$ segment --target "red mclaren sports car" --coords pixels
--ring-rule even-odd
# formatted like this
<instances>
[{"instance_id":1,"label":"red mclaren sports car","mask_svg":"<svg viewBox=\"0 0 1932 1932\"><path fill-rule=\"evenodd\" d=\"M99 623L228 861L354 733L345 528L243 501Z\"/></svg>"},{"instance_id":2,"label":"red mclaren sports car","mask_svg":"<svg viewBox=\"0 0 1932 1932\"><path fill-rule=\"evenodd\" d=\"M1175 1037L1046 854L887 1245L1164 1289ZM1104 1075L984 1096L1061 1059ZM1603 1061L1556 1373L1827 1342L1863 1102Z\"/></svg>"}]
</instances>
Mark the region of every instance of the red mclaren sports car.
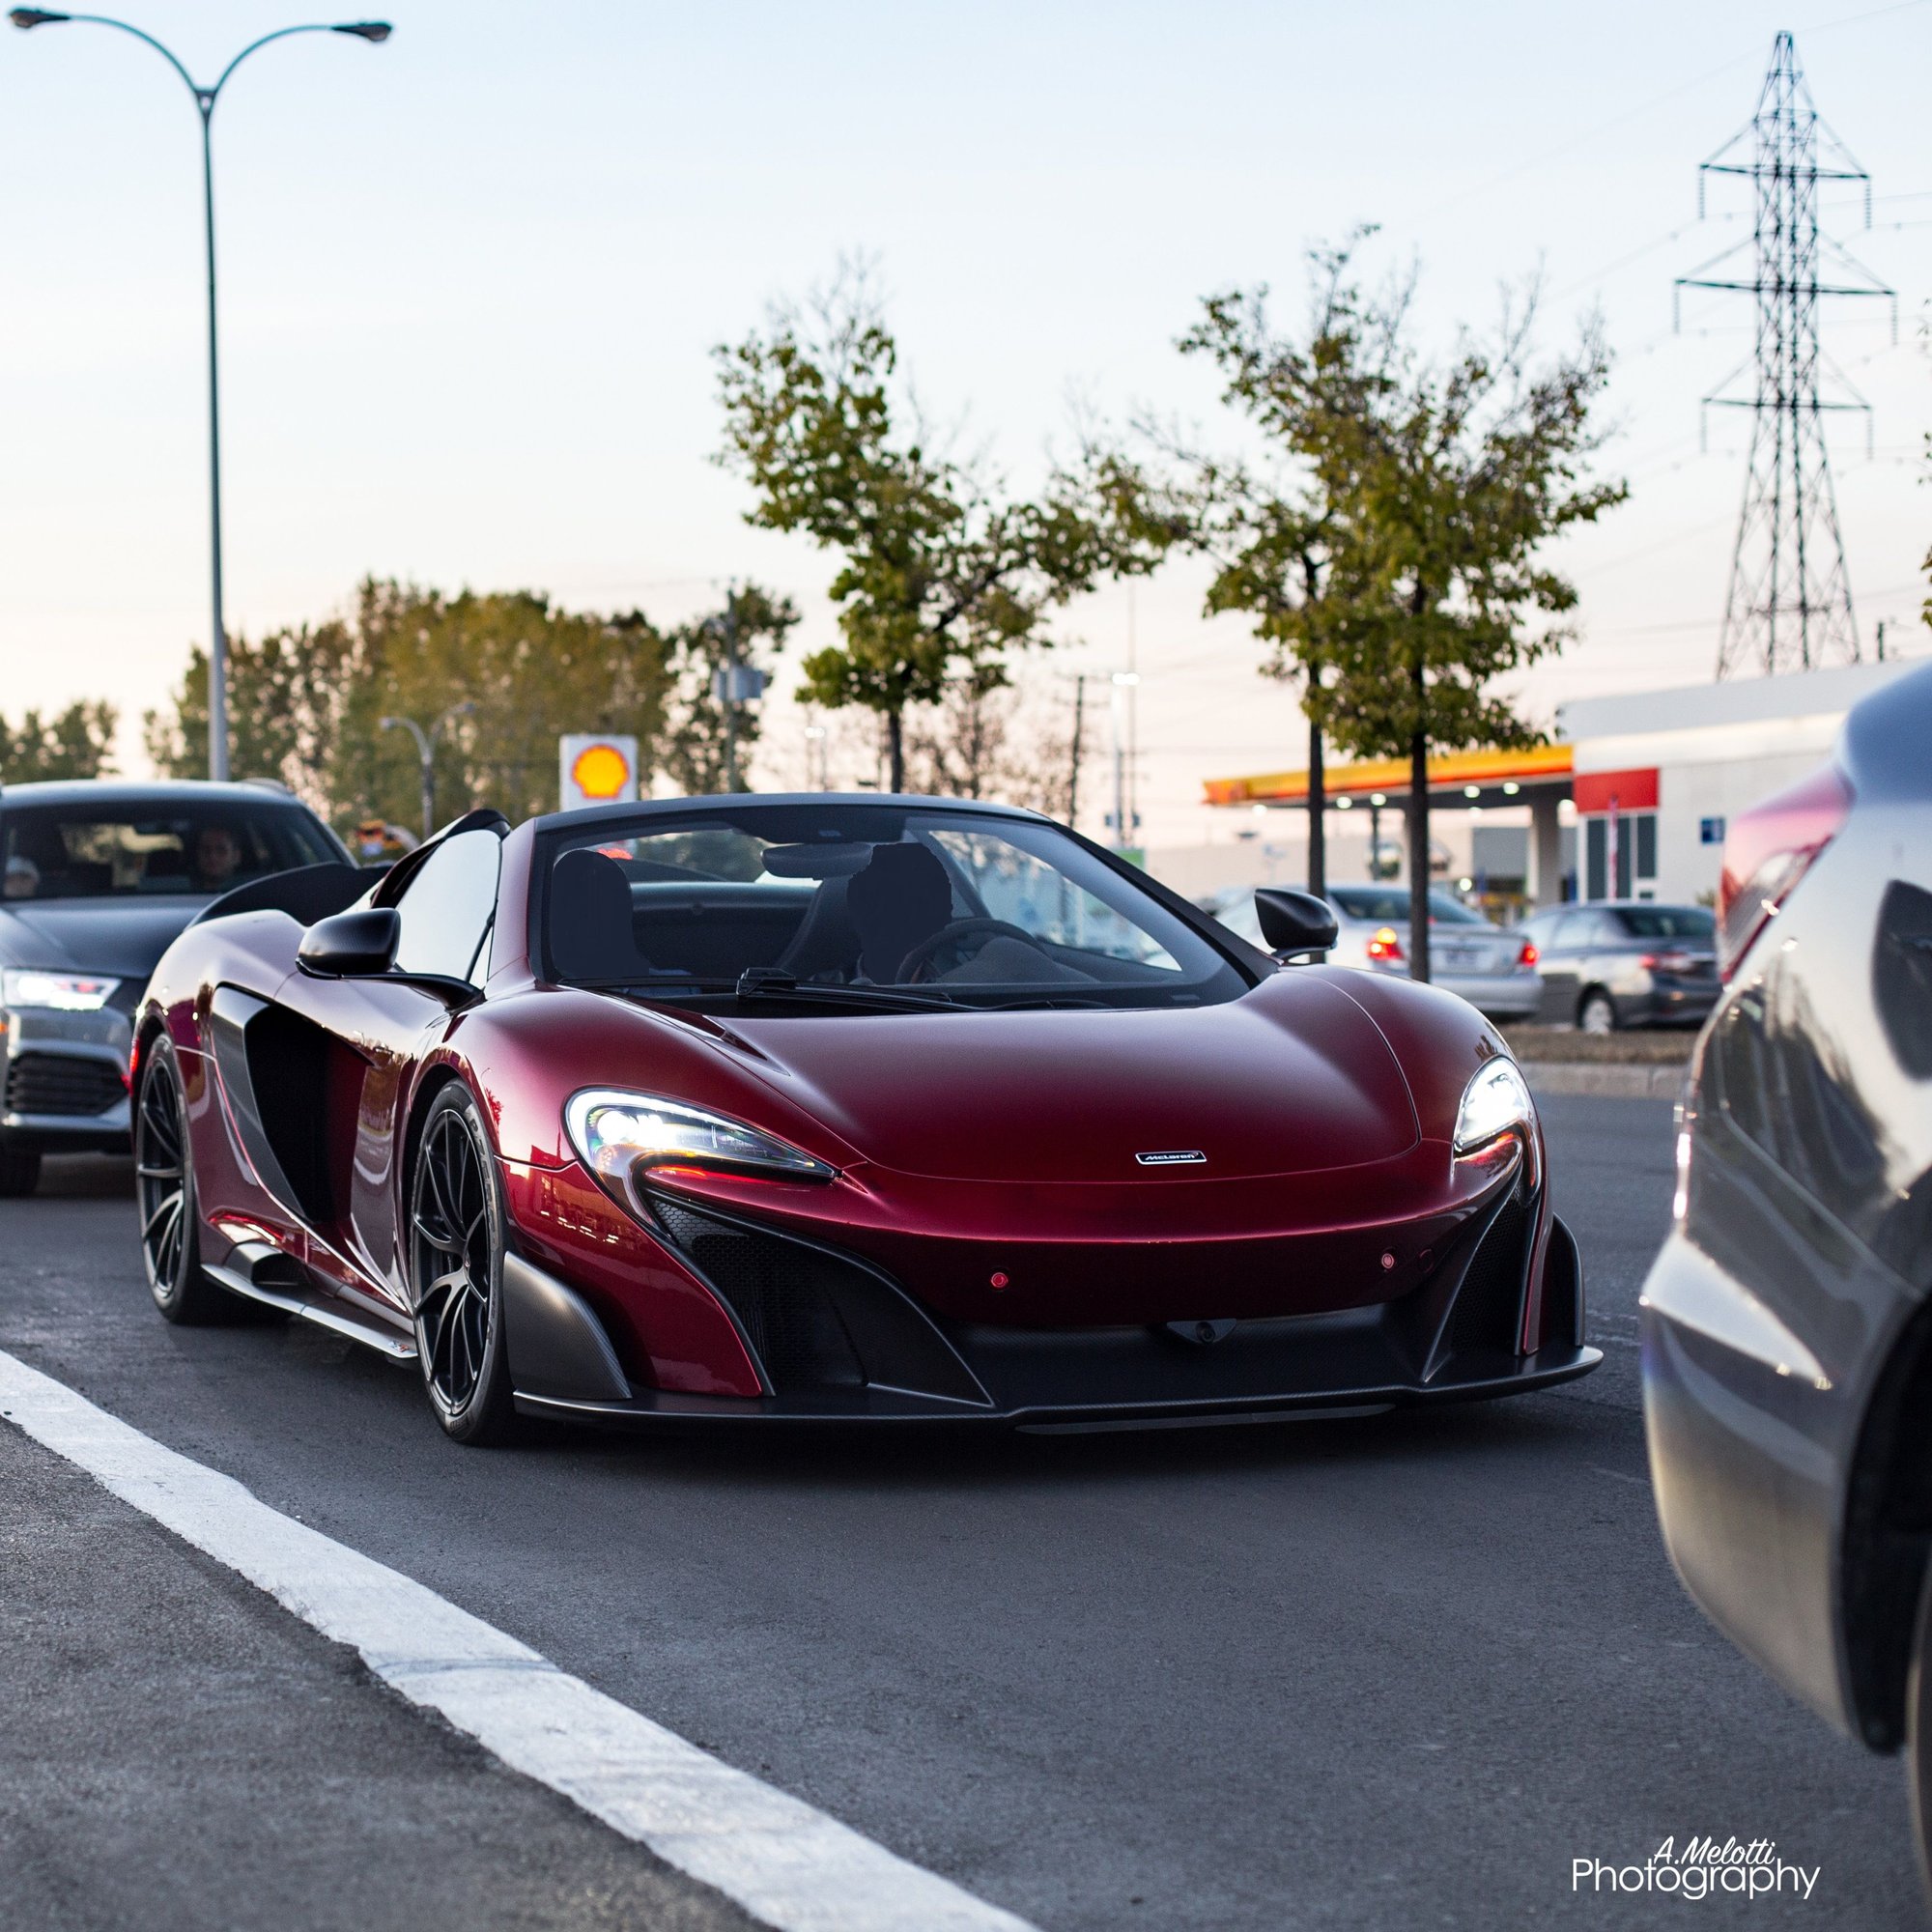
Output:
<instances>
[{"instance_id":1,"label":"red mclaren sports car","mask_svg":"<svg viewBox=\"0 0 1932 1932\"><path fill-rule=\"evenodd\" d=\"M501 1438L522 1413L619 1425L759 1418L1084 1428L1298 1412L1348 1412L1525 1391L1589 1371L1577 1244L1550 1210L1537 1115L1500 1037L1474 1009L1443 991L1320 963L1333 919L1301 894L1264 893L1264 954L1115 856L1032 812L927 799L810 795L658 801L508 822L474 811L380 876L324 865L251 885L211 907L162 957L138 1018L133 1055L144 1264L160 1313L176 1322L213 1319L242 1296L415 1362L441 1427L465 1442Z\"/></svg>"}]
</instances>

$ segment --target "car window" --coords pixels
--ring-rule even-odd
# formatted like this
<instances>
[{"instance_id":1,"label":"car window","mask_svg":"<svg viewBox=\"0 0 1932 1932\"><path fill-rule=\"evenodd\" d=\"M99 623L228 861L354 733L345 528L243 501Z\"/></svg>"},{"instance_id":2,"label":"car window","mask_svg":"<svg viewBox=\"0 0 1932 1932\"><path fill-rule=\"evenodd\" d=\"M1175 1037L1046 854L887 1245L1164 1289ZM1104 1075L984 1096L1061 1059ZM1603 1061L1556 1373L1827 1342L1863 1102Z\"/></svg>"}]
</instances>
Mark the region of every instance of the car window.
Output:
<instances>
[{"instance_id":1,"label":"car window","mask_svg":"<svg viewBox=\"0 0 1932 1932\"><path fill-rule=\"evenodd\" d=\"M342 859L342 853L315 816L296 803L209 801L177 807L135 800L119 801L109 792L80 804L10 806L0 810L0 894L9 901L158 895L212 895L293 867Z\"/></svg>"},{"instance_id":2,"label":"car window","mask_svg":"<svg viewBox=\"0 0 1932 1932\"><path fill-rule=\"evenodd\" d=\"M396 900L401 925L395 964L400 972L433 974L472 982L496 903L501 840L496 832L488 829L458 834L431 852Z\"/></svg>"},{"instance_id":3,"label":"car window","mask_svg":"<svg viewBox=\"0 0 1932 1932\"><path fill-rule=\"evenodd\" d=\"M1406 923L1409 917L1409 895L1406 887L1335 887L1328 892L1329 900L1349 919L1378 923ZM1483 925L1490 923L1443 891L1432 890L1429 896L1432 923L1445 924Z\"/></svg>"},{"instance_id":4,"label":"car window","mask_svg":"<svg viewBox=\"0 0 1932 1932\"><path fill-rule=\"evenodd\" d=\"M1116 871L1052 824L929 809L844 804L787 806L747 804L598 826L549 846L544 921L552 973L561 980L617 982L678 996L730 990L754 967L829 987L926 986L965 1001L1055 993L1081 1005L1148 1005L1237 997L1248 983L1211 944L1131 877Z\"/></svg>"},{"instance_id":5,"label":"car window","mask_svg":"<svg viewBox=\"0 0 1932 1932\"><path fill-rule=\"evenodd\" d=\"M1699 907L1645 906L1621 910L1616 916L1626 934L1640 939L1676 939L1692 940L1708 945L1714 943L1715 914L1708 909Z\"/></svg>"},{"instance_id":6,"label":"car window","mask_svg":"<svg viewBox=\"0 0 1932 1932\"><path fill-rule=\"evenodd\" d=\"M1579 912L1570 912L1561 916L1555 923L1546 951L1574 951L1588 943L1592 915Z\"/></svg>"}]
</instances>

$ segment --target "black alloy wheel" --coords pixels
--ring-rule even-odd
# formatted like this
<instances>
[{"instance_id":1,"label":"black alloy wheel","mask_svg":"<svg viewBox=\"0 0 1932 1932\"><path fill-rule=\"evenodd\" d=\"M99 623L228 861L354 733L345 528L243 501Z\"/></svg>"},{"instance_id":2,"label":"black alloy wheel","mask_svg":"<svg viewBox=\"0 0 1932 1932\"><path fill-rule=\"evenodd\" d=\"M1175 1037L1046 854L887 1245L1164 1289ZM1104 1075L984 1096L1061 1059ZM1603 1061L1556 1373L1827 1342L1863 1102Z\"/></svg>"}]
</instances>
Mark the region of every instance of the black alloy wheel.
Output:
<instances>
[{"instance_id":1,"label":"black alloy wheel","mask_svg":"<svg viewBox=\"0 0 1932 1932\"><path fill-rule=\"evenodd\" d=\"M513 1432L515 1417L502 1329L503 1213L495 1164L477 1105L465 1089L452 1083L438 1094L425 1121L412 1179L410 1234L411 1276L419 1360L427 1394L442 1427L455 1440L475 1445L502 1441Z\"/></svg>"},{"instance_id":2,"label":"black alloy wheel","mask_svg":"<svg viewBox=\"0 0 1932 1932\"><path fill-rule=\"evenodd\" d=\"M199 1323L218 1319L230 1305L229 1297L201 1272L198 1215L185 1096L179 1063L171 1043L164 1035L154 1043L143 1068L135 1114L133 1138L143 1264L154 1300L162 1317L175 1323Z\"/></svg>"}]
</instances>

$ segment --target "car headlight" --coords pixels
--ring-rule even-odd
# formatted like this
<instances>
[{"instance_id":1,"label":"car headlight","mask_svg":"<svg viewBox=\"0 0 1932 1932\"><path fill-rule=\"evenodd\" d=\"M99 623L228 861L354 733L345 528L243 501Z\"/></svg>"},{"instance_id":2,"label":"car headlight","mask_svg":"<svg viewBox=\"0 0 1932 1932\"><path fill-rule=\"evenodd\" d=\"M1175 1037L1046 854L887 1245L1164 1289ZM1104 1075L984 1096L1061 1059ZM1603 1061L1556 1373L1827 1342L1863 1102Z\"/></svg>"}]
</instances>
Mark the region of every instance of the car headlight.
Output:
<instances>
[{"instance_id":1,"label":"car headlight","mask_svg":"<svg viewBox=\"0 0 1932 1932\"><path fill-rule=\"evenodd\" d=\"M34 1008L72 1011L91 1011L102 1009L121 983L117 979L86 975L65 975L31 969L7 969L0 973L0 1005L10 1009Z\"/></svg>"},{"instance_id":2,"label":"car headlight","mask_svg":"<svg viewBox=\"0 0 1932 1932\"><path fill-rule=\"evenodd\" d=\"M820 1180L832 1179L837 1171L793 1146L741 1122L676 1102L636 1093L589 1090L574 1094L565 1108L565 1127L582 1161L597 1176L620 1188L638 1168L679 1165L773 1178Z\"/></svg>"},{"instance_id":3,"label":"car headlight","mask_svg":"<svg viewBox=\"0 0 1932 1932\"><path fill-rule=\"evenodd\" d=\"M1461 1100L1452 1145L1456 1156L1466 1155L1513 1131L1525 1130L1535 1122L1534 1107L1526 1085L1516 1063L1504 1056L1491 1058L1470 1080Z\"/></svg>"}]
</instances>

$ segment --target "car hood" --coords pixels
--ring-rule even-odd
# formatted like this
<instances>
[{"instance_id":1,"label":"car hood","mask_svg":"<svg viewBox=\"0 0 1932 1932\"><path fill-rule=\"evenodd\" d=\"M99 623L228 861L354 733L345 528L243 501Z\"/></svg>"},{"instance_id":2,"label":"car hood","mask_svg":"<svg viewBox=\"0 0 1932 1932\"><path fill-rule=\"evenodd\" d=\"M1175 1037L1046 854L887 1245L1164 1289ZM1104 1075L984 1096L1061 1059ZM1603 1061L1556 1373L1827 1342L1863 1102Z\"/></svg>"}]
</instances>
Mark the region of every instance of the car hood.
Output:
<instances>
[{"instance_id":1,"label":"car hood","mask_svg":"<svg viewBox=\"0 0 1932 1932\"><path fill-rule=\"evenodd\" d=\"M0 964L108 975L144 984L165 950L209 901L207 896L172 896L151 899L51 900L0 906Z\"/></svg>"},{"instance_id":2,"label":"car hood","mask_svg":"<svg viewBox=\"0 0 1932 1932\"><path fill-rule=\"evenodd\" d=\"M752 1020L734 1016L731 1029L766 1062L761 1074L868 1161L898 1172L950 1179L1117 1183L1132 1178L1214 1180L1345 1168L1395 1158L1415 1146L1419 1133L1408 1087L1382 1032L1338 987L1290 973L1277 976L1238 1001L1200 1009L1029 1010L1009 1013L821 1015ZM1140 1155L1202 1154L1201 1162L1142 1163Z\"/></svg>"}]
</instances>

